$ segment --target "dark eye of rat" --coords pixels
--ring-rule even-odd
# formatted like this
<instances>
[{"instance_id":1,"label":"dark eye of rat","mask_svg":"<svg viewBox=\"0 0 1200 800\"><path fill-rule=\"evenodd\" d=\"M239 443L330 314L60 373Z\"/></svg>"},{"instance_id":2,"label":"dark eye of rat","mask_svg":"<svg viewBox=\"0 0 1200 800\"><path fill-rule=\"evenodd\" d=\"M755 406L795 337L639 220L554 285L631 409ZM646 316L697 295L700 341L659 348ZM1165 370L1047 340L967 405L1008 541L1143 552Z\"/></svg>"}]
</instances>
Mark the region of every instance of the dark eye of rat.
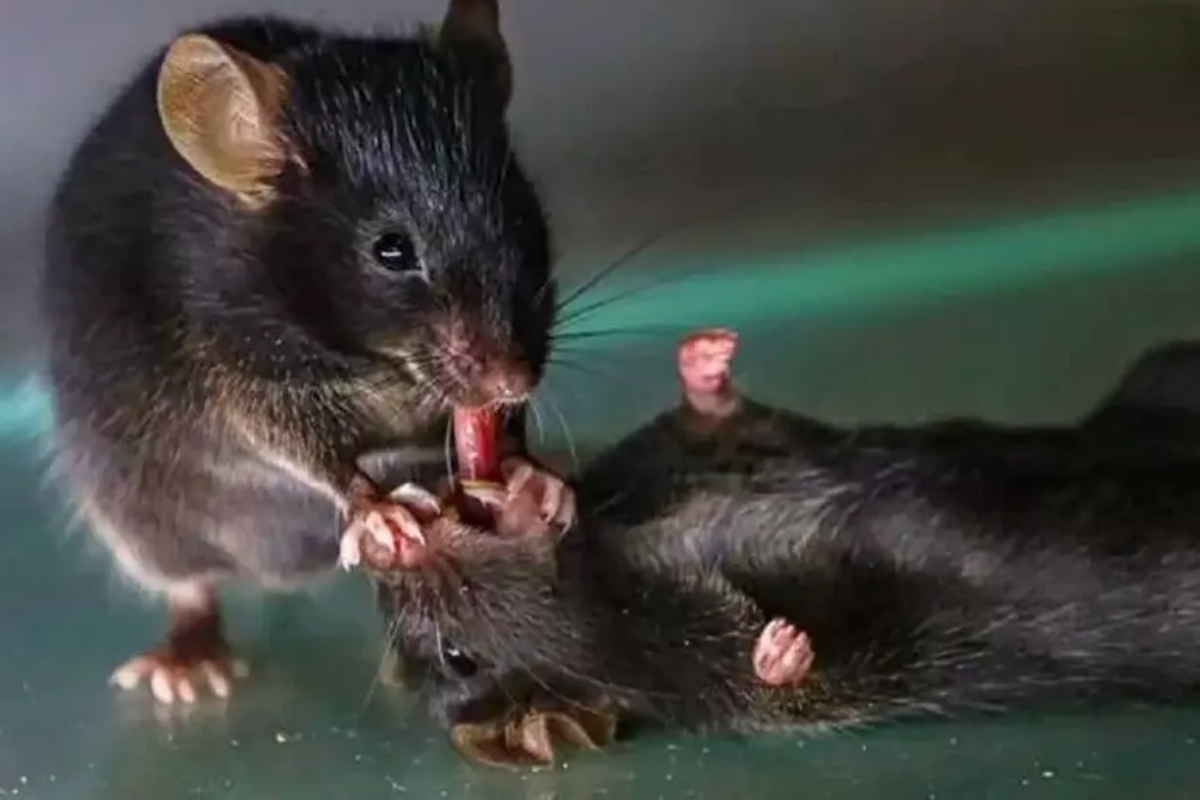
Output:
<instances>
[{"instance_id":1,"label":"dark eye of rat","mask_svg":"<svg viewBox=\"0 0 1200 800\"><path fill-rule=\"evenodd\" d=\"M386 233L376 239L373 245L373 256L379 265L392 272L407 272L417 270L419 266L414 247L410 238L402 234L396 233Z\"/></svg>"},{"instance_id":2,"label":"dark eye of rat","mask_svg":"<svg viewBox=\"0 0 1200 800\"><path fill-rule=\"evenodd\" d=\"M478 667L476 663L455 645L448 641L443 641L441 653L441 658L444 664L460 677L469 678L476 674Z\"/></svg>"}]
</instances>

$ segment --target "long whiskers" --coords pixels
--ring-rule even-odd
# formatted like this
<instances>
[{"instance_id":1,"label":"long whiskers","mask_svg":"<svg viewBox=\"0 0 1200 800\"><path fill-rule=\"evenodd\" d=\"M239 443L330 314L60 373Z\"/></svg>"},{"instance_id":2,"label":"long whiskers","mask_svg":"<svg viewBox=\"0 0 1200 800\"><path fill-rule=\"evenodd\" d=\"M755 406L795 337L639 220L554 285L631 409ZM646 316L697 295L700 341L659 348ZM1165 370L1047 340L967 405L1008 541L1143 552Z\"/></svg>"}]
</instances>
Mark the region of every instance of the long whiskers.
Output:
<instances>
[{"instance_id":1,"label":"long whiskers","mask_svg":"<svg viewBox=\"0 0 1200 800\"><path fill-rule=\"evenodd\" d=\"M641 240L611 263L598 271L560 300L557 304L557 310L563 310L616 271L653 246L673 234L686 227L687 222L670 227L664 231L660 231Z\"/></svg>"},{"instance_id":2,"label":"long whiskers","mask_svg":"<svg viewBox=\"0 0 1200 800\"><path fill-rule=\"evenodd\" d=\"M696 273L689 271L680 271L676 270L640 285L632 287L616 294L596 300L579 308L572 309L569 314L560 317L557 321L557 326L562 327L581 322L594 313L615 303L625 301L644 293L674 283L693 278Z\"/></svg>"},{"instance_id":3,"label":"long whiskers","mask_svg":"<svg viewBox=\"0 0 1200 800\"><path fill-rule=\"evenodd\" d=\"M574 331L562 330L554 332L551 337L553 342L558 343L620 336L643 337L652 337L663 333L680 334L687 330L688 326L676 325L647 325L635 327L618 327L602 329Z\"/></svg>"},{"instance_id":4,"label":"long whiskers","mask_svg":"<svg viewBox=\"0 0 1200 800\"><path fill-rule=\"evenodd\" d=\"M544 443L545 437L545 427L537 398L531 394L527 403L533 423L538 443L540 444Z\"/></svg>"},{"instance_id":5,"label":"long whiskers","mask_svg":"<svg viewBox=\"0 0 1200 800\"><path fill-rule=\"evenodd\" d=\"M550 410L553 411L559 420L574 470L577 471L581 468L581 464L573 437L568 424L557 403L551 398L547 398L547 405Z\"/></svg>"},{"instance_id":6,"label":"long whiskers","mask_svg":"<svg viewBox=\"0 0 1200 800\"><path fill-rule=\"evenodd\" d=\"M399 629L400 621L398 617L390 622L385 631L384 640L384 649L381 655L362 703L362 708L365 710L372 700L382 681L382 673L389 659L395 657L394 650L394 641Z\"/></svg>"},{"instance_id":7,"label":"long whiskers","mask_svg":"<svg viewBox=\"0 0 1200 800\"><path fill-rule=\"evenodd\" d=\"M453 451L454 445L454 432L452 424L446 424L443 439L443 445L446 473L447 477L452 481L455 474L454 455Z\"/></svg>"}]
</instances>

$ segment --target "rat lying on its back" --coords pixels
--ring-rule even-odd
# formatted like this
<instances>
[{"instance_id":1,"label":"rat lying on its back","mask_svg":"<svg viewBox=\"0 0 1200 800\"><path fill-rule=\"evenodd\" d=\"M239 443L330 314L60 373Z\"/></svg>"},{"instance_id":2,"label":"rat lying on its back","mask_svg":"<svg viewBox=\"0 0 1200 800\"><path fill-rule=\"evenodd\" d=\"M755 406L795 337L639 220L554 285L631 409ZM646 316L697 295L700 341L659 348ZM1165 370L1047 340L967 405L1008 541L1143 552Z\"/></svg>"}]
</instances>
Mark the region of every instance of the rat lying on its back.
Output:
<instances>
[{"instance_id":1,"label":"rat lying on its back","mask_svg":"<svg viewBox=\"0 0 1200 800\"><path fill-rule=\"evenodd\" d=\"M141 586L167 598L171 628L164 647L117 670L115 680L128 688L146 679L160 701L194 700L196 679L226 695L234 663L222 632L213 586L223 578L240 575L270 587L287 584L336 565L341 525L381 514L418 537L414 515L377 488L423 477L416 468L442 465L447 413L451 406L493 404L510 408L509 474L528 486L520 404L539 381L548 354L556 302L544 212L512 151L504 119L512 78L494 0L452 0L438 37L360 38L276 19L233 19L181 36L134 79L83 141L57 191L47 243L46 297L59 460L84 522L110 547L123 571ZM571 504L547 502L546 514L565 523ZM536 482L552 501L562 487L550 479Z\"/></svg>"},{"instance_id":2,"label":"rat lying on its back","mask_svg":"<svg viewBox=\"0 0 1200 800\"><path fill-rule=\"evenodd\" d=\"M1116 447L1117 431L993 430L978 423L852 431L838 429L739 399L721 378L733 341L717 333L683 348L681 365L689 403L651 423L586 469L579 481L580 524L557 543L547 537L505 538L445 525L430 537L425 568L380 573L380 601L402 654L431 668L434 708L472 753L493 760L545 757L547 750L525 721L514 738L510 728L512 707L547 709L558 733L586 742L598 715L697 730L776 730L1029 706L1064 707L1106 700L1175 701L1200 690L1200 460L1166 456L1154 461L1135 443Z\"/></svg>"}]
</instances>

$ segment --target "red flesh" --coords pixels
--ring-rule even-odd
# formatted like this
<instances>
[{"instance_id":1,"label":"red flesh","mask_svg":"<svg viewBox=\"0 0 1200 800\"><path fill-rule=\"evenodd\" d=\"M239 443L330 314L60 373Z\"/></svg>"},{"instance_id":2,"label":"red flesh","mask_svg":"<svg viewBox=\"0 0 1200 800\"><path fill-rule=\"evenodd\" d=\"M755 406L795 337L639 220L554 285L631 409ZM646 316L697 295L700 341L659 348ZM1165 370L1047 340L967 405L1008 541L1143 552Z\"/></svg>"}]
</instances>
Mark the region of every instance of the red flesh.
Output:
<instances>
[{"instance_id":1,"label":"red flesh","mask_svg":"<svg viewBox=\"0 0 1200 800\"><path fill-rule=\"evenodd\" d=\"M458 466L458 481L461 486L468 484L489 484L495 487L502 487L505 483L500 464L500 421L498 412L489 409L458 407L453 411L452 422ZM481 528L492 528L496 524L495 512L464 493L458 491L456 503L460 517L463 521Z\"/></svg>"},{"instance_id":2,"label":"red flesh","mask_svg":"<svg viewBox=\"0 0 1200 800\"><path fill-rule=\"evenodd\" d=\"M453 431L458 462L459 480L503 483L499 456L500 442L499 415L495 410L459 407L453 411Z\"/></svg>"}]
</instances>

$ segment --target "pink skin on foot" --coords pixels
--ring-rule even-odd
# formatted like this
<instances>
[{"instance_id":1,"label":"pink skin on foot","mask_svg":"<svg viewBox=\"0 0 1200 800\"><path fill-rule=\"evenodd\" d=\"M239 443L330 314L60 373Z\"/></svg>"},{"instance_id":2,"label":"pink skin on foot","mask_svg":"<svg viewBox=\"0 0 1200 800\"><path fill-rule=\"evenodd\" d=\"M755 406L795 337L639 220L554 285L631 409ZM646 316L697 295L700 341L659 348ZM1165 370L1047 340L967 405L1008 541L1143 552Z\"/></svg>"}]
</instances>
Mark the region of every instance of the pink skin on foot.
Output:
<instances>
[{"instance_id":1,"label":"pink skin on foot","mask_svg":"<svg viewBox=\"0 0 1200 800\"><path fill-rule=\"evenodd\" d=\"M677 354L677 366L686 402L695 411L705 416L723 417L733 412L737 405L737 396L732 385L730 366L737 344L737 334L725 329L714 328L700 330L686 337L679 347Z\"/></svg>"},{"instance_id":2,"label":"pink skin on foot","mask_svg":"<svg viewBox=\"0 0 1200 800\"><path fill-rule=\"evenodd\" d=\"M225 637L215 594L208 588L198 588L186 593L178 593L169 600L169 628L166 640L160 647L131 659L114 671L110 679L113 684L127 691L146 684L157 702L165 706L196 703L202 690L222 699L230 696L234 680L247 675L247 665L235 657Z\"/></svg>"},{"instance_id":3,"label":"pink skin on foot","mask_svg":"<svg viewBox=\"0 0 1200 800\"><path fill-rule=\"evenodd\" d=\"M814 653L808 636L782 618L776 618L765 626L756 644L753 656L754 673L763 683L778 687L797 684L807 676L814 659Z\"/></svg>"}]
</instances>

